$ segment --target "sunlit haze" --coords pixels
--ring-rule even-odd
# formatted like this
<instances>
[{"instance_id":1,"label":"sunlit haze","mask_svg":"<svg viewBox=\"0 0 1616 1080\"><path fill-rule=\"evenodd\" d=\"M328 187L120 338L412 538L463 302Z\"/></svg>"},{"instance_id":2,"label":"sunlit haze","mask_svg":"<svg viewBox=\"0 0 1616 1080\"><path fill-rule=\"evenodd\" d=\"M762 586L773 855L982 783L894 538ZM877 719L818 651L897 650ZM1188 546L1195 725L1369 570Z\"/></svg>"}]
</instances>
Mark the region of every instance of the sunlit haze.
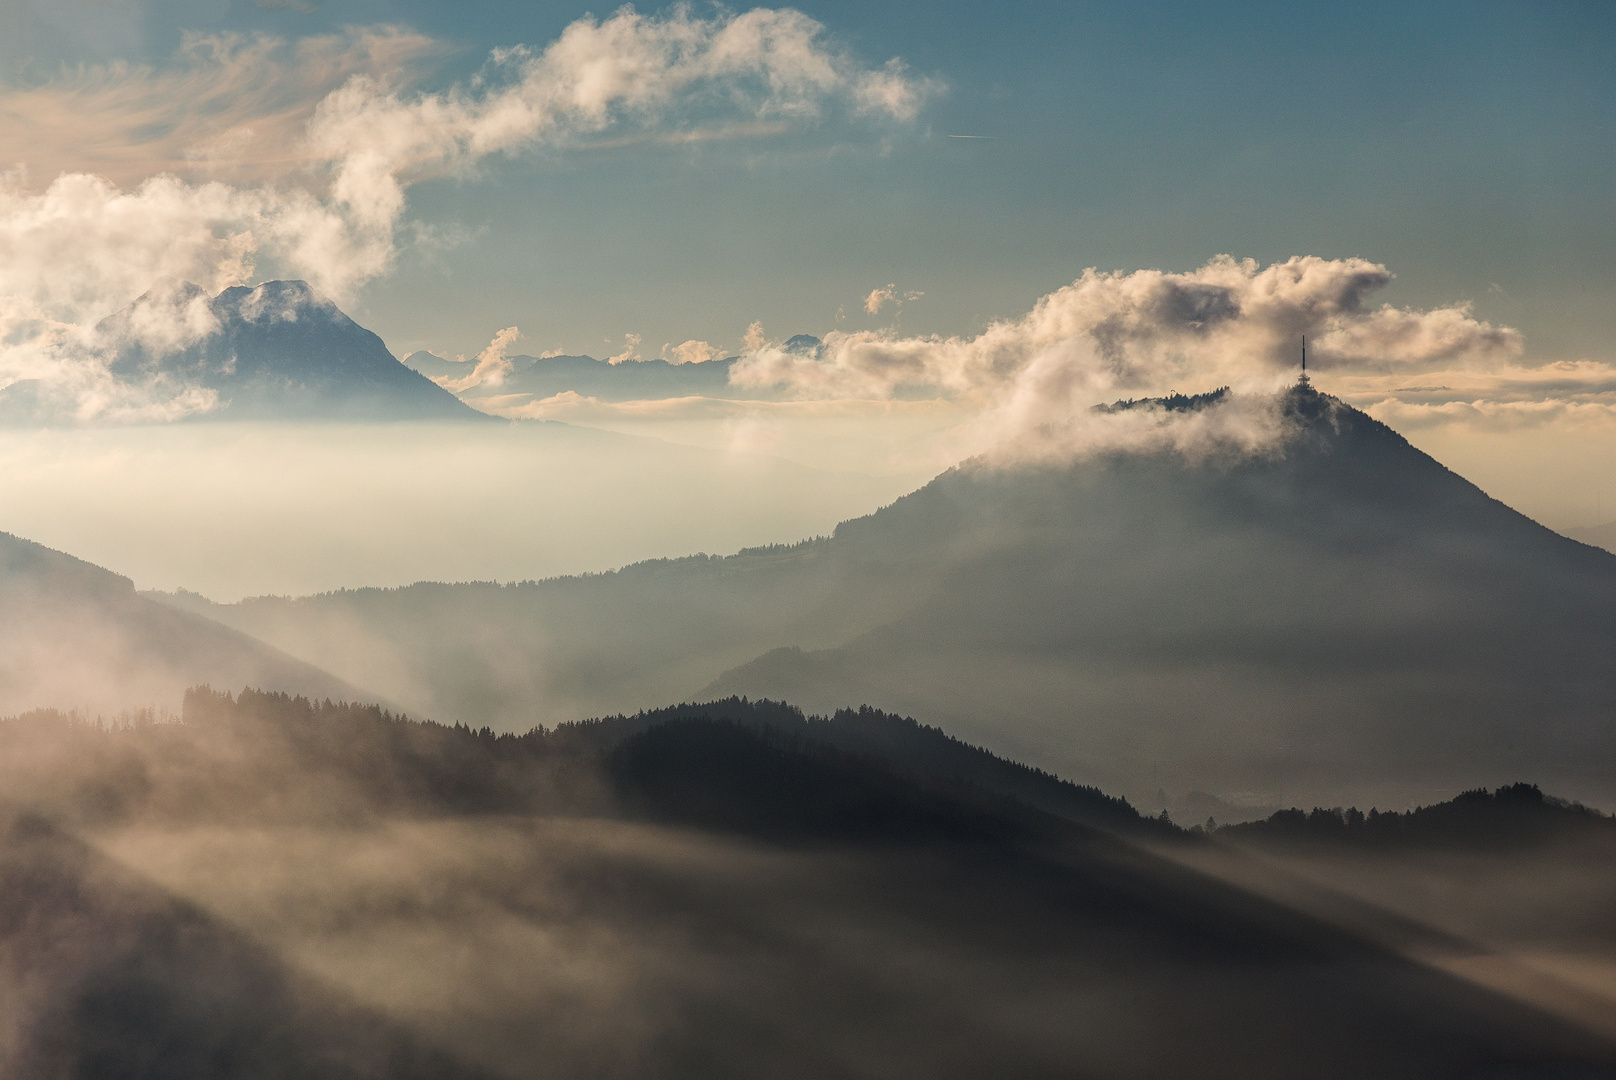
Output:
<instances>
[{"instance_id":1,"label":"sunlit haze","mask_svg":"<svg viewBox=\"0 0 1616 1080\"><path fill-rule=\"evenodd\" d=\"M1616 1080L1616 5L1602 0L1365 3L641 3L591 8L572 0L0 0L0 1080L1069 1080Z\"/></svg>"}]
</instances>

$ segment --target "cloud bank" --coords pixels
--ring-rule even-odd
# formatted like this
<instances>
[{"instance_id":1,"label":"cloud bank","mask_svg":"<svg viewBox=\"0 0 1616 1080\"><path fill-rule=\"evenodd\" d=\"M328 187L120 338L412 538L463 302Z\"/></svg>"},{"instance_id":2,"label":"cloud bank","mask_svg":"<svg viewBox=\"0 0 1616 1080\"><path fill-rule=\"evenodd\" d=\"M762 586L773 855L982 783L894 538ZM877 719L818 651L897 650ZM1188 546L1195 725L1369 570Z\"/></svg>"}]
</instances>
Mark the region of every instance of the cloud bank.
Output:
<instances>
[{"instance_id":1,"label":"cloud bank","mask_svg":"<svg viewBox=\"0 0 1616 1080\"><path fill-rule=\"evenodd\" d=\"M1466 305L1416 310L1369 302L1393 278L1387 267L1364 260L1298 256L1269 266L1222 256L1191 272L1086 270L1074 283L1042 298L1026 316L993 323L975 337L903 337L891 329L826 334L823 351L812 357L768 343L745 356L731 377L739 386L786 386L803 398L885 398L928 389L980 406L983 436L1014 440L1034 436L1087 441L1122 421L1093 413L1093 405L1112 400L1231 386L1237 391L1271 390L1296 376L1302 336L1308 336L1310 365L1324 378L1343 373L1395 373L1399 377L1443 366L1485 368L1514 360L1524 347L1518 331L1476 319ZM866 308L877 311L890 296L877 289ZM1247 424L1237 442L1267 437ZM1181 427L1209 421L1180 417Z\"/></svg>"},{"instance_id":2,"label":"cloud bank","mask_svg":"<svg viewBox=\"0 0 1616 1080\"><path fill-rule=\"evenodd\" d=\"M392 266L409 186L427 178L473 171L485 160L617 131L685 130L709 122L815 122L828 115L910 121L937 84L909 74L900 60L869 67L828 41L822 25L792 9L758 9L703 18L679 5L658 16L623 8L609 18L580 18L543 50L522 46L496 51L478 78L435 94L404 89L438 47L420 36L389 28L307 39L294 45L266 37L190 36L171 70L114 65L71 72L41 86L0 91L0 166L14 166L0 178L0 388L25 379L106 383L92 368L102 360L88 327L162 280L191 280L211 292L253 279L261 262L341 300ZM105 408L88 398L77 409L82 417L102 416ZM56 174L41 190L30 177Z\"/></svg>"}]
</instances>

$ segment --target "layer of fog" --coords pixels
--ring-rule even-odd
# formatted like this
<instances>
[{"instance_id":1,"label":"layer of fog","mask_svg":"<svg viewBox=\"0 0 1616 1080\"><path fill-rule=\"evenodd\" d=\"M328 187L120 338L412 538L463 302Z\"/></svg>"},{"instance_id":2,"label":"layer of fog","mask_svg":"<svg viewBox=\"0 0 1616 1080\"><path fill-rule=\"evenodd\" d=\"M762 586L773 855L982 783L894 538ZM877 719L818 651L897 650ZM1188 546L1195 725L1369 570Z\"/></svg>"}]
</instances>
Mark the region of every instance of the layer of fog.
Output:
<instances>
[{"instance_id":1,"label":"layer of fog","mask_svg":"<svg viewBox=\"0 0 1616 1080\"><path fill-rule=\"evenodd\" d=\"M1609 1037L1616 1034L1616 848L1608 837L1583 837L1523 850L1355 850L1327 844L1280 847L1224 844L1165 852L1168 856L1348 929L1418 960L1517 998Z\"/></svg>"},{"instance_id":2,"label":"layer of fog","mask_svg":"<svg viewBox=\"0 0 1616 1080\"><path fill-rule=\"evenodd\" d=\"M0 817L0 988L9 1006L0 1029L0 1069L15 1075L75 1075L103 1053L123 1062L161 1061L163 1076L306 1075L313 1060L339 1075L368 1059L401 1076L983 1076L1139 1075L1413 1077L1495 1061L1606 1060L1611 1050L1575 1030L1159 859L1107 835L1062 826L945 784L923 796L987 827L974 831L946 812L914 833L854 814L825 836L754 830L752 814L777 804L754 780L775 754L846 776L873 776L869 762L806 757L784 744L711 770L679 749L732 754L747 742L663 742L675 763L657 782L567 742L519 747L472 731L397 727L376 714L262 699L246 714L215 695L197 694L179 725L135 721L117 731L38 716L0 724L8 805ZM901 775L887 774L887 791L916 792ZM788 791L813 773L786 769Z\"/></svg>"},{"instance_id":3,"label":"layer of fog","mask_svg":"<svg viewBox=\"0 0 1616 1080\"><path fill-rule=\"evenodd\" d=\"M976 411L963 404L943 398L921 400L769 401L734 400L700 397L612 402L570 392L537 401L522 401L501 409L500 403L478 402L478 407L490 412L554 420L627 434L641 435L712 450L760 453L820 469L929 479L979 449L970 426Z\"/></svg>"},{"instance_id":4,"label":"layer of fog","mask_svg":"<svg viewBox=\"0 0 1616 1080\"><path fill-rule=\"evenodd\" d=\"M261 594L304 594L343 587L400 585L419 580L519 580L609 569L638 560L706 551L714 553L826 533L840 520L868 512L924 482L929 470L829 473L766 456L703 449L557 425L232 426L211 425L0 432L0 528L128 575L142 588L186 588L223 601Z\"/></svg>"},{"instance_id":5,"label":"layer of fog","mask_svg":"<svg viewBox=\"0 0 1616 1080\"><path fill-rule=\"evenodd\" d=\"M1424 419L1370 404L1369 411L1425 451L1496 498L1549 527L1562 531L1606 524L1616 519L1616 476L1609 464L1616 459L1616 415L1552 418L1527 426L1504 426L1470 422L1466 417Z\"/></svg>"},{"instance_id":6,"label":"layer of fog","mask_svg":"<svg viewBox=\"0 0 1616 1080\"><path fill-rule=\"evenodd\" d=\"M1422 1075L1430 1049L1408 1034L1406 973L1373 959L1293 967L1275 941L1249 940L1250 960L1229 963L1208 943L1183 941L1170 959L1145 927L1093 922L1084 900L1066 901L1066 921L988 871L971 883L915 852L790 852L691 832L604 820L487 820L389 823L357 829L128 829L95 835L97 849L263 943L291 964L463 1059L505 1075L715 1075L964 1076L1009 1066L1018 1075L1177 1075L1193 1061L1197 1076L1280 1075L1301 1066L1314 1075L1349 1075L1367 1065L1377 1075ZM1372 1025L1389 1044L1365 1039L1320 1052L1356 1025ZM1244 1010L1259 1011L1265 1021L1255 1039L1229 1025ZM1475 1053L1449 1034L1449 1060ZM1597 880L1608 899L1609 867Z\"/></svg>"}]
</instances>

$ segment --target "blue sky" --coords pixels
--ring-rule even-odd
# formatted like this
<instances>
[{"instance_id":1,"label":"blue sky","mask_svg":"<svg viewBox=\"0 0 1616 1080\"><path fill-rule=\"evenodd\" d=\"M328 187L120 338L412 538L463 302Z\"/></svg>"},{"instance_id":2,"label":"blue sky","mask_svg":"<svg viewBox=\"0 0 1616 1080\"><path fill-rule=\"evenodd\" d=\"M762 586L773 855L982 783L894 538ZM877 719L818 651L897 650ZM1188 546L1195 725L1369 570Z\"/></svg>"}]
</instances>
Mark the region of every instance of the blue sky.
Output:
<instances>
[{"instance_id":1,"label":"blue sky","mask_svg":"<svg viewBox=\"0 0 1616 1080\"><path fill-rule=\"evenodd\" d=\"M438 243L401 247L395 269L363 286L349 306L397 347L473 352L505 325L521 325L524 350L615 351L627 331L642 335L648 347L697 337L733 351L753 319L779 335L874 325L858 304L877 285L925 292L900 313L905 332L959 334L1019 313L1085 268L1191 270L1221 252L1268 262L1297 254L1368 257L1398 275L1382 298L1421 307L1470 300L1481 317L1521 328L1533 358L1610 358L1616 175L1616 9L1609 4L1237 5L1183 4L897 4L801 3L838 43L874 66L893 56L948 85L908 123L865 123L834 116L778 134L688 144L549 149L488 162L473 176L428 181L410 190L407 220L435 227ZM313 13L236 3L9 2L0 60L13 87L60 77L58 64L171 63L185 30L269 33L292 39L352 26L407 25L443 46L419 76L422 88L442 87L474 75L494 47L547 44L589 9L579 5L331 1Z\"/></svg>"}]
</instances>

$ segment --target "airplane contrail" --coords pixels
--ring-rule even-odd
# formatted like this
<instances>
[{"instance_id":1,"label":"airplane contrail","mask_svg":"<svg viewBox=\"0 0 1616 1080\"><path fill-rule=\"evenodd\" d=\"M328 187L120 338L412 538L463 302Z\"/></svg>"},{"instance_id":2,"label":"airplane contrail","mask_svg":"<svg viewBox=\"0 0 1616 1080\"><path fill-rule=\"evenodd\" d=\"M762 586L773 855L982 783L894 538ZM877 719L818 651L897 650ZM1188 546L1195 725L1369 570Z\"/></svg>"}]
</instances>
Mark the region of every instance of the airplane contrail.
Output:
<instances>
[{"instance_id":1,"label":"airplane contrail","mask_svg":"<svg viewBox=\"0 0 1616 1080\"><path fill-rule=\"evenodd\" d=\"M991 139L994 137L977 135L955 134L950 134L946 137L958 139Z\"/></svg>"}]
</instances>

